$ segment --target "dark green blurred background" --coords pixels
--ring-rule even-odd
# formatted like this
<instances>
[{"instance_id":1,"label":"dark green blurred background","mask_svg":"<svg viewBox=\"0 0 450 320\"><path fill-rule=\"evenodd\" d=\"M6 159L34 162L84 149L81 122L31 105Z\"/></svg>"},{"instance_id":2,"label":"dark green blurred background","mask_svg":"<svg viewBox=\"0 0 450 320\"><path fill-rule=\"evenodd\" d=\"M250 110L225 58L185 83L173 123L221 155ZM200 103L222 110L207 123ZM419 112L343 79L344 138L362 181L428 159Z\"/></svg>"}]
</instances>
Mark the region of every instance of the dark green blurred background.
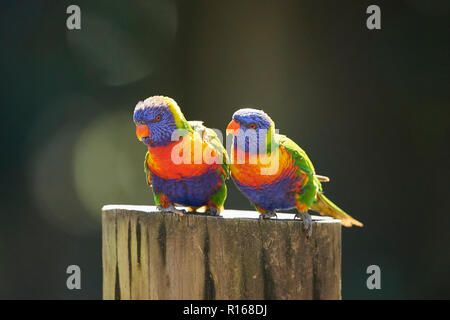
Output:
<instances>
[{"instance_id":1,"label":"dark green blurred background","mask_svg":"<svg viewBox=\"0 0 450 320\"><path fill-rule=\"evenodd\" d=\"M450 279L449 151L449 31L450 3L446 1L191 1L1 1L1 117L2 123L0 255L0 298L31 298L84 299L101 298L101 238L100 209L103 204L152 204L152 196L146 185L142 165L146 148L136 140L132 116L136 102L154 94L168 95L176 100L189 120L204 120L208 126L224 130L234 111L243 106L260 107L271 115L281 132L288 135L307 151L319 173L333 178L326 188L328 196L365 224L365 228L343 229L343 299L450 298ZM382 12L382 30L371 31L366 28L366 9L369 4L379 4ZM82 271L82 289L70 291L66 287L66 266L78 264ZM366 267L372 264L380 265L382 274L382 290L366 289ZM66 27L66 7L75 3L81 7L81 30L69 31ZM248 202L231 183L226 207L250 209Z\"/></svg>"}]
</instances>

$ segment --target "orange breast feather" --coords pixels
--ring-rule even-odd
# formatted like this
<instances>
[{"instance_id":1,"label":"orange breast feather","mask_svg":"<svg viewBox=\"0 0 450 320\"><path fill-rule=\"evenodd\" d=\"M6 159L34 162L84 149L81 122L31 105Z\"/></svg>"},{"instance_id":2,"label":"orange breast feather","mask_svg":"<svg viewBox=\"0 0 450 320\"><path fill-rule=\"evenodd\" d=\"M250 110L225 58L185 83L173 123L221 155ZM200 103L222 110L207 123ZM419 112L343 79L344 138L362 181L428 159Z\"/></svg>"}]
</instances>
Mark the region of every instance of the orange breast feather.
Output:
<instances>
[{"instance_id":1,"label":"orange breast feather","mask_svg":"<svg viewBox=\"0 0 450 320\"><path fill-rule=\"evenodd\" d=\"M179 179L202 175L209 170L218 169L220 165L217 158L218 154L214 147L197 135L187 135L184 139L170 143L164 146L154 147L148 147L149 155L147 159L147 163L152 172L162 178L167 179Z\"/></svg>"},{"instance_id":2,"label":"orange breast feather","mask_svg":"<svg viewBox=\"0 0 450 320\"><path fill-rule=\"evenodd\" d=\"M239 183L250 186L259 186L263 184L270 184L278 179L290 177L295 178L297 177L297 168L289 152L282 146L276 152L272 152L271 158L262 158L256 155L245 154L245 163L242 164L238 163L238 155L236 150L233 150L232 155L233 161L230 168L233 176Z\"/></svg>"}]
</instances>

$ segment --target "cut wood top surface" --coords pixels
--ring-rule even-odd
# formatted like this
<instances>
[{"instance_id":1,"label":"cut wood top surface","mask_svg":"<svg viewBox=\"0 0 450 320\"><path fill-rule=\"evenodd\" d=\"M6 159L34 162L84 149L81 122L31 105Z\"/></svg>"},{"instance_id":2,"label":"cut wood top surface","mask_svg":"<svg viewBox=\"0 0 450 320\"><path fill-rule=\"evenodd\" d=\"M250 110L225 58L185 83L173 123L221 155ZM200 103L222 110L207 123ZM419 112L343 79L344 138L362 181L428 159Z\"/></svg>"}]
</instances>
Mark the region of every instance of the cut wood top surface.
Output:
<instances>
[{"instance_id":1,"label":"cut wood top surface","mask_svg":"<svg viewBox=\"0 0 450 320\"><path fill-rule=\"evenodd\" d=\"M227 209L222 211L220 216L217 217L213 216L208 216L202 213L187 213L187 215L205 216L211 218L238 219L242 219L259 220L259 213L255 211L241 210ZM131 211L152 214L160 214L156 206L134 205L105 205L101 210L105 212L110 211ZM335 223L340 224L340 220L325 216L319 216L313 215L311 216L313 223ZM287 213L277 212L277 218L272 218L269 220L276 221L294 221L294 213ZM295 221L300 221L302 220L296 219Z\"/></svg>"}]
</instances>

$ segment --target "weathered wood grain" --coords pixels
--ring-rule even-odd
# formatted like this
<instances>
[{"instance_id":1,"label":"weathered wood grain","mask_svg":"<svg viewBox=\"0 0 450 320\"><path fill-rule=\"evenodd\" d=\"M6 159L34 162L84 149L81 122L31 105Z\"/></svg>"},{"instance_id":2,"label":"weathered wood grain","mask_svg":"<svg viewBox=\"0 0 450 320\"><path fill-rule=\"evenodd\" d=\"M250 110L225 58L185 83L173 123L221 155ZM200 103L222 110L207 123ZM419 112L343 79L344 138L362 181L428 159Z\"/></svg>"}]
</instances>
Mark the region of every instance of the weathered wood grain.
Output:
<instances>
[{"instance_id":1,"label":"weathered wood grain","mask_svg":"<svg viewBox=\"0 0 450 320\"><path fill-rule=\"evenodd\" d=\"M219 218L198 214L189 214L182 216L158 213L155 207L137 206L104 206L103 211L103 299L341 299L341 226L339 221L325 217L313 217L313 236L307 239L301 221L293 219L293 215L279 213L276 219L259 221L257 212L225 210Z\"/></svg>"}]
</instances>

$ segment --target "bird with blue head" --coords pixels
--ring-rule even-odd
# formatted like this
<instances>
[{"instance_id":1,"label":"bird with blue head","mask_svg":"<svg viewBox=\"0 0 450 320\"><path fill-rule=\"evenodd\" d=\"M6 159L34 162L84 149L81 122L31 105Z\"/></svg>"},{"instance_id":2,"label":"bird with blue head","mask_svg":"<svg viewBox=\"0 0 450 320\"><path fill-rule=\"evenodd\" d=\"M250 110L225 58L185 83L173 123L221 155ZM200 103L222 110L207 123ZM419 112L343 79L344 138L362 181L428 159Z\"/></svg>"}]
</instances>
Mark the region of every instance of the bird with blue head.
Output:
<instances>
[{"instance_id":1,"label":"bird with blue head","mask_svg":"<svg viewBox=\"0 0 450 320\"><path fill-rule=\"evenodd\" d=\"M313 164L303 149L287 137L276 132L274 122L266 113L261 110L246 108L237 111L233 114L232 119L227 128L227 133L233 135L230 170L231 176L237 187L248 199L260 214L261 219L276 217L276 210L297 208L297 212L295 217L303 220L306 233L309 237L312 232L311 218L308 212L310 209L322 215L327 215L341 220L343 225L349 227L353 225L362 226L362 224L347 214L324 195L321 182L329 182L328 178L316 174Z\"/></svg>"},{"instance_id":2,"label":"bird with blue head","mask_svg":"<svg viewBox=\"0 0 450 320\"><path fill-rule=\"evenodd\" d=\"M172 98L161 96L154 96L139 102L135 108L133 118L136 128L137 138L147 146L148 150L145 157L144 166L147 182L153 189L155 204L160 211L184 214L187 210L175 208L183 205L189 211L196 211L203 207L206 213L212 215L219 215L223 207L227 193L226 180L229 176L229 165L226 151L214 130L206 127L199 121L187 121L176 102ZM204 158L205 153L211 155L213 161ZM178 161L180 155L182 155L182 161ZM200 153L200 159L196 155Z\"/></svg>"}]
</instances>

